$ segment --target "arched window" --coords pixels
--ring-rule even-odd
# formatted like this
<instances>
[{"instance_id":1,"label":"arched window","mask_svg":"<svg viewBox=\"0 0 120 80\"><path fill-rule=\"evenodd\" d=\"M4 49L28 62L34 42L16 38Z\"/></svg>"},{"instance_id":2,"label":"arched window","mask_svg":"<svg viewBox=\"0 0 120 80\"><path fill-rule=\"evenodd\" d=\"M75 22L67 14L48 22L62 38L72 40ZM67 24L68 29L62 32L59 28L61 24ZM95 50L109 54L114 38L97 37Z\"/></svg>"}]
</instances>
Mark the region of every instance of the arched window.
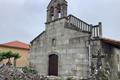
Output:
<instances>
[{"instance_id":1,"label":"arched window","mask_svg":"<svg viewBox=\"0 0 120 80\"><path fill-rule=\"evenodd\" d=\"M61 18L61 5L59 3L57 6L58 14L58 18Z\"/></svg>"},{"instance_id":2,"label":"arched window","mask_svg":"<svg viewBox=\"0 0 120 80\"><path fill-rule=\"evenodd\" d=\"M50 9L50 14L51 20L54 20L54 9L53 5Z\"/></svg>"}]
</instances>

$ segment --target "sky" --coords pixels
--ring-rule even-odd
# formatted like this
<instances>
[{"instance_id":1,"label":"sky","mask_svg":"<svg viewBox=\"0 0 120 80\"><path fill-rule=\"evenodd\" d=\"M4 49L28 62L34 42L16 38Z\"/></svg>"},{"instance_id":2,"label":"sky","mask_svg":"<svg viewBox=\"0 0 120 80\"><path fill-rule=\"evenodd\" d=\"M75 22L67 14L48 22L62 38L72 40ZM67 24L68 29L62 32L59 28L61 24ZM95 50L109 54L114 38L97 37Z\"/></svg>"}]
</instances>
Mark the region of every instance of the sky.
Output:
<instances>
[{"instance_id":1,"label":"sky","mask_svg":"<svg viewBox=\"0 0 120 80\"><path fill-rule=\"evenodd\" d=\"M51 0L0 0L0 43L3 43L11 41L17 40L28 43L31 41L44 30L45 30L45 24L44 24L46 21L46 8L50 1ZM71 14L77 17L90 24L94 24L95 25L99 23L97 22L102 22L103 28L103 37L112 38L110 39L120 40L120 0L74 0L67 0L68 4L68 14Z\"/></svg>"}]
</instances>

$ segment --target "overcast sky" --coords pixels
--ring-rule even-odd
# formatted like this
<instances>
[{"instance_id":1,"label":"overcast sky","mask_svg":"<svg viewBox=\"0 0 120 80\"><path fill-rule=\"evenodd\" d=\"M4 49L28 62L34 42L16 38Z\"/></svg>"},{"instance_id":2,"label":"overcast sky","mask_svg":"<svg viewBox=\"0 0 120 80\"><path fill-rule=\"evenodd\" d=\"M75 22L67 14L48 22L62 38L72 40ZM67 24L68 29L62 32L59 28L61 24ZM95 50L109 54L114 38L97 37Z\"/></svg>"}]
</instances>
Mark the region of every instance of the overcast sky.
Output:
<instances>
[{"instance_id":1,"label":"overcast sky","mask_svg":"<svg viewBox=\"0 0 120 80\"><path fill-rule=\"evenodd\" d=\"M29 43L29 42L42 32L45 28L44 22L45 24L46 20L46 8L50 0L0 0L0 43L2 43L10 41L18 40ZM68 14L72 14L81 19L89 23L90 24L98 24L98 22L102 22L103 26L103 31L104 37L108 37L114 39L120 40L120 0L67 0L68 2Z\"/></svg>"}]
</instances>

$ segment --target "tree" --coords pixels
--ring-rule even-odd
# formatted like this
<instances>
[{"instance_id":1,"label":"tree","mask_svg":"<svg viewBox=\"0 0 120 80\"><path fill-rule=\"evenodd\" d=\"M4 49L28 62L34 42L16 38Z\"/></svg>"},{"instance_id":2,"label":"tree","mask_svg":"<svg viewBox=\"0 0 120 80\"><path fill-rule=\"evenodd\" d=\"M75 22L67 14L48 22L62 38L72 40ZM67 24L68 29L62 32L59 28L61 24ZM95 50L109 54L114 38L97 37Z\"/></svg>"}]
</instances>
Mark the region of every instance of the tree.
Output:
<instances>
[{"instance_id":1,"label":"tree","mask_svg":"<svg viewBox=\"0 0 120 80\"><path fill-rule=\"evenodd\" d=\"M11 56L14 58L14 65L16 68L16 60L20 58L21 56L20 57L19 53L15 53Z\"/></svg>"},{"instance_id":2,"label":"tree","mask_svg":"<svg viewBox=\"0 0 120 80\"><path fill-rule=\"evenodd\" d=\"M5 56L9 53L7 52L1 52L0 55L0 61L4 60L2 59L7 59L7 56Z\"/></svg>"},{"instance_id":3,"label":"tree","mask_svg":"<svg viewBox=\"0 0 120 80\"><path fill-rule=\"evenodd\" d=\"M6 65L10 65L8 66L12 65L11 60L10 60L13 56L12 57L13 53L12 51L7 51L9 52L4 52L4 57L9 60L8 61L6 64Z\"/></svg>"},{"instance_id":4,"label":"tree","mask_svg":"<svg viewBox=\"0 0 120 80\"><path fill-rule=\"evenodd\" d=\"M14 58L14 66L16 66L16 61L19 57L20 59L20 57L19 53L14 53L11 51L7 51L9 52L1 52L0 55L0 61L2 61L4 59L8 59L8 62L5 64L10 66L11 64L12 66L11 60L9 59Z\"/></svg>"},{"instance_id":5,"label":"tree","mask_svg":"<svg viewBox=\"0 0 120 80\"><path fill-rule=\"evenodd\" d=\"M3 55L5 54L3 53L4 52L0 53L0 62L3 61L4 57Z\"/></svg>"}]
</instances>

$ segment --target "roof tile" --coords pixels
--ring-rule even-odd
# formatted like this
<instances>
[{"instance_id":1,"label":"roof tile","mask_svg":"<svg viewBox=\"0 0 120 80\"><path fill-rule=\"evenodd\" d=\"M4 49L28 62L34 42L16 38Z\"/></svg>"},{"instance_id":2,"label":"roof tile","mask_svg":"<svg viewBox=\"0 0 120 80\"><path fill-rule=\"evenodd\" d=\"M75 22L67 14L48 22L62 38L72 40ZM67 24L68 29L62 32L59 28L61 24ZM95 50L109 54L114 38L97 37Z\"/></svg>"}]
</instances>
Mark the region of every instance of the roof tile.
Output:
<instances>
[{"instance_id":1,"label":"roof tile","mask_svg":"<svg viewBox=\"0 0 120 80\"><path fill-rule=\"evenodd\" d=\"M13 42L3 43L5 44L0 44L0 46L12 47L16 48L29 49L30 49L30 45L19 41L11 41Z\"/></svg>"}]
</instances>

